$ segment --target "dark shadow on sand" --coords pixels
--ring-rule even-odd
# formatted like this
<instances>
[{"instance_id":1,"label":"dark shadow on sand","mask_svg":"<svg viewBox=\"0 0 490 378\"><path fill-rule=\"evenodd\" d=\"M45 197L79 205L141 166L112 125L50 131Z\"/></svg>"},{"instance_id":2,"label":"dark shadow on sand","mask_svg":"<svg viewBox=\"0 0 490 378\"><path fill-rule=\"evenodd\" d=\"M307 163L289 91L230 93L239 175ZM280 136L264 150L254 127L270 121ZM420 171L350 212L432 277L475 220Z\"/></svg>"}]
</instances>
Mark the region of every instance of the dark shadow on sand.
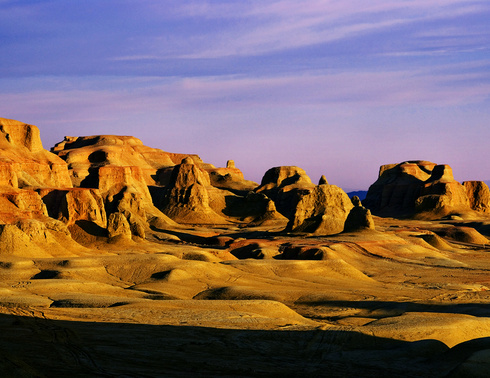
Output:
<instances>
[{"instance_id":1,"label":"dark shadow on sand","mask_svg":"<svg viewBox=\"0 0 490 378\"><path fill-rule=\"evenodd\" d=\"M261 331L207 328L202 327L83 322L52 320L20 316L0 315L0 370L4 376L59 377L214 377L219 376L238 377L445 377L476 351L490 348L490 337L467 342L450 349L441 342L434 340L407 342L375 337L348 331L308 330Z\"/></svg>"},{"instance_id":2,"label":"dark shadow on sand","mask_svg":"<svg viewBox=\"0 0 490 378\"><path fill-rule=\"evenodd\" d=\"M318 300L310 300L305 298L296 302L297 305L319 306L337 308L352 308L362 310L358 316L363 317L368 317L373 319L399 316L407 312L457 314L464 314L479 317L490 317L490 304L482 303L468 303L446 304L403 302L367 300L356 301ZM341 315L322 319L334 321L346 317ZM354 316L349 313L348 317Z\"/></svg>"}]
</instances>

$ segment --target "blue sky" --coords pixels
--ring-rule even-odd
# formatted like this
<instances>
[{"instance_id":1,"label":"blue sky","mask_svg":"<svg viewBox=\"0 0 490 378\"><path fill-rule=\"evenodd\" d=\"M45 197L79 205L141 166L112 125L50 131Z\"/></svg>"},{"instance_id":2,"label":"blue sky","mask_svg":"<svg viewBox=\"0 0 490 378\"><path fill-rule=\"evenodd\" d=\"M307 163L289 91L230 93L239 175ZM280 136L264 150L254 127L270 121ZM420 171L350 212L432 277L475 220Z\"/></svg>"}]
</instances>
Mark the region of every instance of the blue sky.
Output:
<instances>
[{"instance_id":1,"label":"blue sky","mask_svg":"<svg viewBox=\"0 0 490 378\"><path fill-rule=\"evenodd\" d=\"M167 0L0 0L0 116L34 124L40 128L44 146L49 149L66 135L116 134L136 136L149 146L172 152L198 153L206 162L222 167L232 158L248 179L259 181L267 169L280 165L302 166L315 183L323 173L329 182L348 190L365 189L376 180L379 165L417 159L451 165L457 180L489 180L490 174L490 2L466 0L310 0L171 1Z\"/></svg>"}]
</instances>

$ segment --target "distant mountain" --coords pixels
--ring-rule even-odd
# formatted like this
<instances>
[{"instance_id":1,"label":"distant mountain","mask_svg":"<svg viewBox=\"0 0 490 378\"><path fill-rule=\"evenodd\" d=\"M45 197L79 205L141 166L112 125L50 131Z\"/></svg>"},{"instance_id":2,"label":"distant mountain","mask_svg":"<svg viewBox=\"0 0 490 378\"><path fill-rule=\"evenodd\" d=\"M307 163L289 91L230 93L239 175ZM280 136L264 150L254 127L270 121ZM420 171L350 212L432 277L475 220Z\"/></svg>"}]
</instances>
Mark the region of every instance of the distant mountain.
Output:
<instances>
[{"instance_id":1,"label":"distant mountain","mask_svg":"<svg viewBox=\"0 0 490 378\"><path fill-rule=\"evenodd\" d=\"M485 180L484 182L490 187L490 180Z\"/></svg>"},{"instance_id":2,"label":"distant mountain","mask_svg":"<svg viewBox=\"0 0 490 378\"><path fill-rule=\"evenodd\" d=\"M347 193L350 199L351 198L354 196L358 196L361 201L365 199L367 194L367 191L352 191Z\"/></svg>"}]
</instances>

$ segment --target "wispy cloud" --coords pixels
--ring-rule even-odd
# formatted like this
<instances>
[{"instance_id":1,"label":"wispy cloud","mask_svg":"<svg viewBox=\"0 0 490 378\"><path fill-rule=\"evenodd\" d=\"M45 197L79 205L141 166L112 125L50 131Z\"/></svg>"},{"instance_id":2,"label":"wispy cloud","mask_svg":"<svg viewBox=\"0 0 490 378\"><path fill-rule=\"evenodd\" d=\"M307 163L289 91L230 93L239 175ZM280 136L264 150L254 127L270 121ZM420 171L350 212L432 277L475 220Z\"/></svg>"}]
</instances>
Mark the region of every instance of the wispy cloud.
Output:
<instances>
[{"instance_id":1,"label":"wispy cloud","mask_svg":"<svg viewBox=\"0 0 490 378\"><path fill-rule=\"evenodd\" d=\"M240 18L244 21L237 26L223 28L215 40L194 47L192 52L182 53L181 57L192 58L214 58L233 55L255 55L331 42L375 32L385 32L387 39L394 28L432 22L470 15L476 15L490 11L490 6L484 2L455 0L443 1L409 1L397 2L381 0L367 2L358 0L347 1L323 0L309 1L308 6L296 1L284 0L272 2L247 2L245 7L242 3L233 2L224 6L220 3L212 6L208 3L197 5L184 5L181 10L188 10L189 15L198 15L220 19L233 18ZM459 33L467 34L464 26L458 29ZM404 36L409 37L413 30Z\"/></svg>"}]
</instances>

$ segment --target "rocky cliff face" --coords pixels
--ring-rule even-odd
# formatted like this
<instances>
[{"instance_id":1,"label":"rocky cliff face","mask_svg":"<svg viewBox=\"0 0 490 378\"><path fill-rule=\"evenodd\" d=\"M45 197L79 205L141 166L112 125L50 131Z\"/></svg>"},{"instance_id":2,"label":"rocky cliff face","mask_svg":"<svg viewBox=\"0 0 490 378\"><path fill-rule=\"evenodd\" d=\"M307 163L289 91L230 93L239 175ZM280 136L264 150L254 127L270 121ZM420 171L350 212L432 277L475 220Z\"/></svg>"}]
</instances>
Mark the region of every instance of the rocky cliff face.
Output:
<instances>
[{"instance_id":1,"label":"rocky cliff face","mask_svg":"<svg viewBox=\"0 0 490 378\"><path fill-rule=\"evenodd\" d=\"M40 137L39 129L35 126L12 120L0 118L0 221L6 223L14 223L21 219L39 218L48 215L48 210L37 190L45 188L63 188L70 190L72 186L66 163L58 157L43 149Z\"/></svg>"},{"instance_id":2,"label":"rocky cliff face","mask_svg":"<svg viewBox=\"0 0 490 378\"><path fill-rule=\"evenodd\" d=\"M65 246L74 249L80 248L75 246L67 227L81 221L93 222L101 227L106 227L105 211L99 193L73 188L67 164L57 156L43 149L38 128L21 122L0 118L0 214L2 249L3 253L18 255L29 254L33 256L51 256L58 251L67 252Z\"/></svg>"},{"instance_id":3,"label":"rocky cliff face","mask_svg":"<svg viewBox=\"0 0 490 378\"><path fill-rule=\"evenodd\" d=\"M56 187L71 188L72 184L68 172L66 163L61 159L55 155L43 149L39 129L35 126L12 120L0 118L0 186L5 186L17 189L36 187Z\"/></svg>"},{"instance_id":4,"label":"rocky cliff face","mask_svg":"<svg viewBox=\"0 0 490 378\"><path fill-rule=\"evenodd\" d=\"M421 218L439 218L453 214L458 215L467 214L472 211L482 212L488 202L483 185L469 183L464 186L454 179L452 169L447 165L439 165L425 161L409 161L398 164L383 165L380 169L379 178L369 189L364 203L374 214L384 216L415 216Z\"/></svg>"}]
</instances>

